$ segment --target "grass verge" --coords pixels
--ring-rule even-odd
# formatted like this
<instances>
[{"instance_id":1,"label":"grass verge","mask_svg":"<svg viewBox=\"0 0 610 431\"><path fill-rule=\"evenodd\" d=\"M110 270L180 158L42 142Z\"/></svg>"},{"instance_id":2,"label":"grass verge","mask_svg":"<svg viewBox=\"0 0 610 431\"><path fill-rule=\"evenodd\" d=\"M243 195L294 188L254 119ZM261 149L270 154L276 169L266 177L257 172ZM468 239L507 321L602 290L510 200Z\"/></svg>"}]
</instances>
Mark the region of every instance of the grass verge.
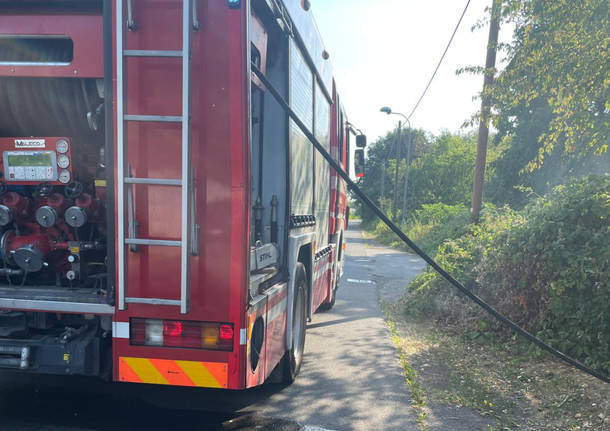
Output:
<instances>
[{"instance_id":1,"label":"grass verge","mask_svg":"<svg viewBox=\"0 0 610 431\"><path fill-rule=\"evenodd\" d=\"M404 300L394 304L382 303L382 308L398 350L408 384L423 428L435 404L449 405L469 408L490 419L489 430L555 430L576 431L585 430L610 431L610 386L534 350L524 343L514 339L501 342L488 339L472 339L461 334L449 327L440 327L430 320L414 319L404 313Z\"/></svg>"},{"instance_id":2,"label":"grass verge","mask_svg":"<svg viewBox=\"0 0 610 431\"><path fill-rule=\"evenodd\" d=\"M404 376L413 400L412 405L417 413L417 421L419 425L425 428L425 421L427 416L426 405L426 395L418 379L418 373L410 364L408 359L409 353L397 329L396 323L390 310L390 306L386 302L382 301L380 305L385 316L387 325L390 330L393 342L397 349Z\"/></svg>"}]
</instances>

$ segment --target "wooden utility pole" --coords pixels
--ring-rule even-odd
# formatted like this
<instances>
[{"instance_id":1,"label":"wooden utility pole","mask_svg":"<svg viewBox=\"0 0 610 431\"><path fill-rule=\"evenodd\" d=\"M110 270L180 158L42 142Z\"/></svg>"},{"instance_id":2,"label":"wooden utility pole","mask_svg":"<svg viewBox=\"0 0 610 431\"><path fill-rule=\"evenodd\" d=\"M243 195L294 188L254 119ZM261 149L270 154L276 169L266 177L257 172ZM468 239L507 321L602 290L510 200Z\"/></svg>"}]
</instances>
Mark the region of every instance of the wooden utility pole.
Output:
<instances>
[{"instance_id":1,"label":"wooden utility pole","mask_svg":"<svg viewBox=\"0 0 610 431\"><path fill-rule=\"evenodd\" d=\"M482 205L483 186L484 182L489 131L490 111L490 99L489 92L494 80L497 48L500 23L500 17L502 0L493 0L487 51L481 109L481 116L478 136L477 155L472 196L471 216L472 222L478 222Z\"/></svg>"}]
</instances>

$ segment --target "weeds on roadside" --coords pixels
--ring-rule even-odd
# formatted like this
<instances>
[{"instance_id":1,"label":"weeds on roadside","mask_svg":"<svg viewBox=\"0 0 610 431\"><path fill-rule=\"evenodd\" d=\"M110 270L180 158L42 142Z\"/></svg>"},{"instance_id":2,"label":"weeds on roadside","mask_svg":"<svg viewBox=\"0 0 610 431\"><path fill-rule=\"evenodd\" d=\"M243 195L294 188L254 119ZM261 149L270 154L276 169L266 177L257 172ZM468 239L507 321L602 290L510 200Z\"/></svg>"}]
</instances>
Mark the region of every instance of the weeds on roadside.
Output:
<instances>
[{"instance_id":1,"label":"weeds on roadside","mask_svg":"<svg viewBox=\"0 0 610 431\"><path fill-rule=\"evenodd\" d=\"M417 421L421 426L425 426L425 422L427 415L426 408L426 395L421 385L419 384L417 371L410 365L407 354L404 349L402 340L399 334L394 320L387 304L382 302L381 307L386 318L386 322L391 333L392 339L397 349L404 375L413 401L412 405L417 412Z\"/></svg>"}]
</instances>

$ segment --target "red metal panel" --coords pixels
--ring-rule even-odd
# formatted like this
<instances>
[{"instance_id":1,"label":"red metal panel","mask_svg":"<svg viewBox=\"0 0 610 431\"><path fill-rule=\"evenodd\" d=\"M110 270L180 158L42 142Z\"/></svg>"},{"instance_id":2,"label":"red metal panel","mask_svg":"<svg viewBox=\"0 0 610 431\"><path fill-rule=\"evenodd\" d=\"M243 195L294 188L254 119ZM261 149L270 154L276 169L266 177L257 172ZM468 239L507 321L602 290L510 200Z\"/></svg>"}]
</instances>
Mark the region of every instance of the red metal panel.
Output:
<instances>
[{"instance_id":1,"label":"red metal panel","mask_svg":"<svg viewBox=\"0 0 610 431\"><path fill-rule=\"evenodd\" d=\"M331 282L330 284L332 269L332 253L330 253L314 263L313 300L312 307L314 312L318 309L321 304L326 301L329 297Z\"/></svg>"},{"instance_id":2,"label":"red metal panel","mask_svg":"<svg viewBox=\"0 0 610 431\"><path fill-rule=\"evenodd\" d=\"M247 152L247 41L245 8L234 10L228 8L226 2L199 0L199 15L201 30L192 34L192 149L196 194L196 221L201 227L199 256L191 257L191 307L188 315L180 315L178 307L129 304L126 312L117 312L116 321L128 321L130 317L146 317L225 322L234 323L235 339L233 353L130 346L127 339L114 339L114 363L116 367L119 356L221 362L228 362L228 388L240 389L245 387L245 348L239 341L240 328L245 328L246 284L248 269L248 233L249 229ZM159 59L133 58L127 62L128 114L159 115L180 115L181 95L181 61L176 59ZM128 160L135 175L145 177L180 178L180 126L163 123L130 123L128 130ZM137 253L128 252L128 296L178 299L180 292L180 254L178 248L160 247L141 247ZM127 49L181 50L181 0L150 0L140 9L136 1L138 31L126 34ZM180 195L176 188L157 186L138 186L135 191L136 218L140 224L138 237L176 240L180 235Z\"/></svg>"},{"instance_id":3,"label":"red metal panel","mask_svg":"<svg viewBox=\"0 0 610 431\"><path fill-rule=\"evenodd\" d=\"M74 59L69 65L61 66L22 66L0 65L0 76L58 77L103 78L103 40L102 19L101 15L88 15L84 14L62 15L56 14L52 15L30 14L8 14L2 16L2 21L0 25L0 33L4 35L44 35L67 36L73 40L74 46Z\"/></svg>"},{"instance_id":4,"label":"red metal panel","mask_svg":"<svg viewBox=\"0 0 610 431\"><path fill-rule=\"evenodd\" d=\"M265 376L268 377L281 360L286 350L286 337L287 305L288 284L283 284L275 288L270 290L268 294L265 345L266 343L265 370Z\"/></svg>"}]
</instances>

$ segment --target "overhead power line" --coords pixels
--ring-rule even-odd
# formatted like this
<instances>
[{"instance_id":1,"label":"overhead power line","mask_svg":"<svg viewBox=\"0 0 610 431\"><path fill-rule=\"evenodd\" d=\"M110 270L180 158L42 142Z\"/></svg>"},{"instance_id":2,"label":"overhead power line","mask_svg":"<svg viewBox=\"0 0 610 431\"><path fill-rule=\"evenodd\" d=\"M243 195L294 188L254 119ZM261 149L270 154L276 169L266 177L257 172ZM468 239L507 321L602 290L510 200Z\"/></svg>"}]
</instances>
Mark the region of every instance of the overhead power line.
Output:
<instances>
[{"instance_id":1,"label":"overhead power line","mask_svg":"<svg viewBox=\"0 0 610 431\"><path fill-rule=\"evenodd\" d=\"M435 70L425 88L421 96L408 116L408 119L411 119L415 112L418 108L421 102L425 96L433 81L449 49L465 15L472 0L468 0L464 9L455 28L447 45L438 63Z\"/></svg>"}]
</instances>

